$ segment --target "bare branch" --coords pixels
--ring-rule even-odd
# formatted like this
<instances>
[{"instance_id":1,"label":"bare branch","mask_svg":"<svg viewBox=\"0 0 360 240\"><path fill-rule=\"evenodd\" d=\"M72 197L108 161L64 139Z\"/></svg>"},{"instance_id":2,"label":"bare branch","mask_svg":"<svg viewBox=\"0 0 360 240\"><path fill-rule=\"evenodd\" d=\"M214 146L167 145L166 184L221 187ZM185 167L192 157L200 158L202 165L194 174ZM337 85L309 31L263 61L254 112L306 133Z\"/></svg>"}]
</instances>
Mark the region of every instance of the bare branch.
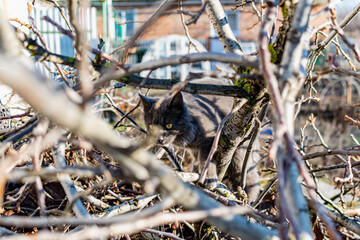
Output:
<instances>
[{"instance_id":1,"label":"bare branch","mask_svg":"<svg viewBox=\"0 0 360 240\"><path fill-rule=\"evenodd\" d=\"M313 51L315 50L320 51L326 48L326 47L333 39L336 36L337 32L338 31L334 30L328 35L328 37L319 43L315 46L311 46L309 50ZM341 29L342 28L343 28L349 24L355 17L360 11L360 4L357 5L357 6L353 8L349 14L343 19L339 25Z\"/></svg>"},{"instance_id":2,"label":"bare branch","mask_svg":"<svg viewBox=\"0 0 360 240\"><path fill-rule=\"evenodd\" d=\"M126 137L121 135L116 134L108 124L92 114L88 111L83 109L67 98L64 92L57 90L53 84L45 79L38 79L29 68L14 60L8 55L4 55L0 59L0 74L2 82L10 86L15 90L31 105L37 109L54 122L84 136L96 145L112 156L114 160L120 163L128 171L123 171L129 179L135 179L142 182L150 179L150 176L156 176L157 181L155 187L159 192L175 200L178 204L182 204L186 209L202 209L206 210L216 208L220 206L218 203L214 202L205 195L179 180L168 168L162 165L150 154L147 151L140 149ZM215 225L224 231L234 235L239 236L244 239L264 239L272 236L276 237L277 232L266 228L258 224L248 222L246 218L238 215L233 215L234 211L227 216L223 216L224 211L221 211L221 216L207 218L207 221ZM109 232L92 229L92 231L86 231L79 235L85 238L93 237L94 231L97 233L109 234ZM135 226L126 219L128 225L124 228L128 233ZM137 224L136 230L140 227L145 227ZM4 20L1 17L0 22ZM7 31L7 34L13 34ZM2 217L0 221L4 221ZM45 221L47 225L49 221ZM151 220L151 224L155 223Z\"/></svg>"},{"instance_id":3,"label":"bare branch","mask_svg":"<svg viewBox=\"0 0 360 240\"><path fill-rule=\"evenodd\" d=\"M125 47L123 46L112 51L110 54L112 54L122 48L122 51L120 59L124 64L126 61L127 56L128 52L128 49L131 48L136 41L145 31L155 20L175 2L174 0L165 0L163 1L162 1L154 12L149 18L135 33L126 43Z\"/></svg>"},{"instance_id":4,"label":"bare branch","mask_svg":"<svg viewBox=\"0 0 360 240\"><path fill-rule=\"evenodd\" d=\"M200 177L199 182L202 184L204 184L208 168L210 164L211 159L212 160L217 148L221 134L221 132L225 124L231 116L241 108L247 101L247 99L243 99L237 103L233 108L229 114L224 117L218 127L216 133L211 149L208 156L203 170Z\"/></svg>"},{"instance_id":5,"label":"bare branch","mask_svg":"<svg viewBox=\"0 0 360 240\"><path fill-rule=\"evenodd\" d=\"M199 94L216 95L229 96L241 98L246 98L249 94L241 88L237 86L227 85L203 84L198 83L194 83L188 82L180 91L187 92L193 94ZM148 78L144 78L136 75L131 75L118 80L122 82L132 86L138 86L143 88L160 89L170 89L180 81L176 80L171 80L171 81L163 79Z\"/></svg>"},{"instance_id":6,"label":"bare branch","mask_svg":"<svg viewBox=\"0 0 360 240\"><path fill-rule=\"evenodd\" d=\"M333 221L337 222L345 227L350 230L357 234L360 234L360 224L356 220L345 215L342 215L332 210L328 207L327 206L323 206L323 208L327 216L329 216ZM316 209L312 204L310 204L311 208Z\"/></svg>"},{"instance_id":7,"label":"bare branch","mask_svg":"<svg viewBox=\"0 0 360 240\"><path fill-rule=\"evenodd\" d=\"M66 193L69 200L70 201L72 201L73 197L75 196L77 192L73 183L69 175L63 174L58 176L59 179ZM66 168L65 153L65 143L59 143L55 151L55 166L58 168ZM74 211L78 217L88 217L90 216L80 200L76 200L76 201L73 206Z\"/></svg>"},{"instance_id":8,"label":"bare branch","mask_svg":"<svg viewBox=\"0 0 360 240\"><path fill-rule=\"evenodd\" d=\"M100 86L109 81L115 79L120 79L127 76L147 70L151 70L159 68L165 66L172 66L187 63L191 63L203 61L216 61L225 63L229 63L248 66L252 67L257 68L258 66L257 58L253 56L241 56L234 54L208 53L193 53L188 55L163 58L156 60L140 63L127 66L125 69L120 69L116 71L105 74L101 77L95 83L95 89L99 88Z\"/></svg>"},{"instance_id":9,"label":"bare branch","mask_svg":"<svg viewBox=\"0 0 360 240\"><path fill-rule=\"evenodd\" d=\"M219 0L202 0L203 5L207 1L206 11L211 22L223 46L226 53L232 53L240 55L243 55L243 52L237 40L236 39L228 21L222 6ZM246 64L243 65L246 66Z\"/></svg>"},{"instance_id":10,"label":"bare branch","mask_svg":"<svg viewBox=\"0 0 360 240\"><path fill-rule=\"evenodd\" d=\"M295 150L290 137L293 133L294 102L298 90L300 89L301 83L305 78L301 76L300 67L302 63L304 45L307 38L305 33L309 19L312 1L303 1L298 3L293 21L285 47L282 59L283 72L281 72L279 82L284 84L281 94L275 75L269 66L270 56L267 46L266 32L276 13L275 9L278 2L268 2L268 9L264 17L259 38L259 44L260 62L264 77L269 86L271 95L277 114L278 122L276 126L275 138L273 143L269 152L270 157L278 160L279 193L281 201L280 208L283 213L289 220L293 230L294 234L297 238L312 238L312 232L310 220L307 212L302 210L307 208L307 204L304 197L297 179L299 174L297 163L298 155ZM287 235L286 229L282 228L282 236Z\"/></svg>"},{"instance_id":11,"label":"bare branch","mask_svg":"<svg viewBox=\"0 0 360 240\"><path fill-rule=\"evenodd\" d=\"M328 149L327 151L321 152L310 153L303 156L303 160L307 160L319 157L324 157L330 155L360 155L360 150L344 150L340 149L338 150Z\"/></svg>"}]
</instances>

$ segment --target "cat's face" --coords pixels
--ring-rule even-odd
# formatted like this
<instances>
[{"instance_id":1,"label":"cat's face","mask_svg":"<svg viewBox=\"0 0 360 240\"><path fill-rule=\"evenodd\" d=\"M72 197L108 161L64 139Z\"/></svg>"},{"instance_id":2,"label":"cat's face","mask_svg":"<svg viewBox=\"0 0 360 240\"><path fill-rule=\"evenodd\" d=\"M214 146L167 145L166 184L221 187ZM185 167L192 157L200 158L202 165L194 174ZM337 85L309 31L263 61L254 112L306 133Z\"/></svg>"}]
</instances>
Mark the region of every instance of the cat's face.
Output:
<instances>
[{"instance_id":1,"label":"cat's face","mask_svg":"<svg viewBox=\"0 0 360 240\"><path fill-rule=\"evenodd\" d=\"M157 109L156 104L159 99L157 98L151 98L140 95L142 101L144 113L144 118L147 129L149 133L157 136L156 141L157 145L158 144L164 145L173 143L177 137L181 136L186 131L187 119L187 112L183 100L182 94L180 92L175 95L176 96L165 98Z\"/></svg>"}]
</instances>

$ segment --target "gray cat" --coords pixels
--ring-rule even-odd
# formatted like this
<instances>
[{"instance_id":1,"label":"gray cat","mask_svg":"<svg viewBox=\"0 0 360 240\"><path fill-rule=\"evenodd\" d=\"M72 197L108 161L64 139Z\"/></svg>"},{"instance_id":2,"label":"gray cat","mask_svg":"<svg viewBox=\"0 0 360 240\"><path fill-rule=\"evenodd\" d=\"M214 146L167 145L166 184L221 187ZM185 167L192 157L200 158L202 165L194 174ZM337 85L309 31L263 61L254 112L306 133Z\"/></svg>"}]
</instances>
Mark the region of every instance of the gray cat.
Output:
<instances>
[{"instance_id":1,"label":"gray cat","mask_svg":"<svg viewBox=\"0 0 360 240\"><path fill-rule=\"evenodd\" d=\"M210 151L217 128L221 121L231 110L233 103L233 97L195 95L179 92L172 97L165 97L157 109L155 106L159 98L152 98L140 95L143 106L145 123L148 130L158 129L156 142L161 145L172 144L177 147L185 148L190 151L197 160L200 165L199 172L204 164ZM260 190L259 183L259 177L256 165L260 158L258 154L254 153L250 159L247 181L247 191L250 201L255 200ZM242 161L246 152L246 148L239 148L235 153L228 171L230 175L229 179L235 189L240 184L240 172L242 165ZM213 186L217 182L216 163L212 162L209 166L206 181L207 186Z\"/></svg>"}]
</instances>

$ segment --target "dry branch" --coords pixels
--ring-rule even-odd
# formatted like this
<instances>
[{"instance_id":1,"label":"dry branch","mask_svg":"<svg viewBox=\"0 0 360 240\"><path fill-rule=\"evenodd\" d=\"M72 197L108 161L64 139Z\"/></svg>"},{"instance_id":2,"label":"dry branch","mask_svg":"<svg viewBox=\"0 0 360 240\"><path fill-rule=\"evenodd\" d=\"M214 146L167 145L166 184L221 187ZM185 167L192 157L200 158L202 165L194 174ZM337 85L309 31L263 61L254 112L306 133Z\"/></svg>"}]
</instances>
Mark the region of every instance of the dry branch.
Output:
<instances>
[{"instance_id":1,"label":"dry branch","mask_svg":"<svg viewBox=\"0 0 360 240\"><path fill-rule=\"evenodd\" d=\"M219 0L202 0L202 4L206 4L205 8L208 16L223 46L226 53L232 53L240 55L243 55L243 52L237 40L236 39L224 12L222 5ZM248 66L244 64L243 66Z\"/></svg>"},{"instance_id":2,"label":"dry branch","mask_svg":"<svg viewBox=\"0 0 360 240\"><path fill-rule=\"evenodd\" d=\"M277 115L277 123L275 127L275 138L268 155L273 159L277 159L278 163L278 169L280 204L281 213L288 218L295 238L312 239L312 232L310 219L307 211L303 211L308 207L298 181L299 173L303 168L299 162L299 155L292 144L294 111L295 101L296 94L302 85L305 78L301 68L304 62L303 52L307 45L308 37L306 33L310 14L312 1L299 1L296 10L282 56L280 77L278 81L274 73L269 66L270 59L270 54L267 47L266 33L272 20L276 15L275 9L279 1L272 1L268 2L268 9L262 23L261 32L259 38L259 44L260 62L264 77L269 87L272 99ZM281 233L283 237L288 234L288 229L281 228Z\"/></svg>"},{"instance_id":3,"label":"dry branch","mask_svg":"<svg viewBox=\"0 0 360 240\"><path fill-rule=\"evenodd\" d=\"M65 174L59 174L58 177L62 186L66 193L67 197L70 201L72 201L77 193L77 191L69 175ZM65 143L61 142L60 142L56 148L55 153L54 151L55 159L55 167L58 168L63 169L61 168L66 168L65 151ZM78 198L73 205L73 209L77 216L80 217L90 217L90 215L85 208L82 203Z\"/></svg>"},{"instance_id":4,"label":"dry branch","mask_svg":"<svg viewBox=\"0 0 360 240\"><path fill-rule=\"evenodd\" d=\"M316 77L311 78L316 58L338 33L347 40L341 29L360 11L360 5L356 6L342 22L325 40L312 46L315 53L306 54L310 37L315 32L319 35L320 28L307 32L311 4L310 0L299 1L296 7L294 2L286 1L281 3L282 11L290 11L283 21L285 31L280 31L278 45L274 45L281 64L275 67L270 60L268 34L274 30L273 23L277 21L278 1L267 1L267 14L263 14L263 1L260 1L260 11L252 0L251 8L262 21L259 43L259 57L243 56L240 46L230 28L219 0L204 0L201 10L192 15L197 19L205 8L227 54L201 53L170 57L137 64L122 64L115 58L87 45L75 16L75 1L69 0L71 22L75 26L76 34L64 28L49 18L43 18L75 41L81 60L54 54L17 29L16 36L37 60L64 64L77 68L83 88L91 87L84 92L78 87L62 89L33 70L33 65L23 56L13 32L4 18L0 15L0 81L11 87L39 112L24 129L14 128L1 137L0 156L1 164L0 193L4 192L5 183L12 181L26 183L9 192L7 188L4 206L28 212L30 216L1 216L0 226L17 227L12 231L2 228L0 233L12 235L8 239L81 239L108 238L123 234L127 240L130 234L145 231L175 239L181 239L170 233L147 228L174 222L176 227L185 223L194 232L194 228L187 223L205 219L218 234L228 234L243 239L278 239L279 231L282 238L311 239L314 233L330 234L334 239L339 239L338 233L329 218L356 234L360 234L358 221L345 215L339 206L323 196L313 183L309 173L345 168L345 174L339 178L342 184L340 194L334 197L345 203L344 195L353 190L353 204L356 198L359 171L355 168L360 162L350 162L350 156L360 155L359 147L331 150L323 139L319 130L312 121L312 126L326 151L306 153L306 138L303 127L299 150L295 148L294 133L295 105L300 112L301 103L315 97L309 95L295 103L295 98L303 85L306 72L311 84L326 74L337 72L356 77L359 73L336 67L332 61L331 69L320 71ZM121 109L110 95L113 89L126 85L145 88L174 89L195 94L223 95L246 99L246 103L225 123L222 133L217 136L220 143L214 159L218 159L219 179L223 178L237 147L249 138L248 133L253 127L262 124L256 117L259 109L268 102L268 88L275 111L275 136L268 153L269 160L277 160L277 170L269 169L271 176L263 191L253 205L262 207L262 203L278 204L266 210L268 215L262 215L252 208L238 205L242 203L227 189L219 195L184 182L200 180L199 174L175 172L162 164L151 154L142 148L145 143L133 141L90 112L87 101L96 94L104 94L110 102L110 108L101 108L98 112L108 110L124 115L115 127L126 118L146 133L131 115L136 108L126 112ZM180 85L178 79L155 79L136 76L142 71L203 61L218 61L236 66L236 73L190 73L188 78L230 78L235 81L237 86L225 86L189 83ZM47 181L59 180L64 199L58 209L46 209L45 196L52 197L45 189ZM174 0L166 0L128 42L121 47L123 60L128 50L147 27L151 26L159 15L172 4ZM333 155L346 162L312 169L309 161L300 161ZM94 65L103 75L92 83L87 77L90 67L84 48L98 55ZM30 236L12 234L20 228L49 228L53 231L42 230ZM51 120L51 127L42 129L40 133L34 127L40 127L38 118L40 114ZM36 207L27 209L19 205L31 191ZM76 159L84 162L88 167L72 166L69 162L73 153L78 154ZM11 146L27 136L30 142L15 152ZM91 143L87 148L70 140L78 137L85 138ZM40 167L43 159L47 161L55 159L55 167ZM315 210L313 222L310 221L307 205ZM316 199L317 195L336 211L323 206ZM72 136L64 137L64 130L54 129L55 124L64 128ZM112 79L122 83L102 89ZM359 126L357 119L346 117L347 121ZM87 183L89 187L76 186L80 179ZM177 214L170 214L165 211L174 205L183 207L169 210ZM250 90L241 86L242 80L250 84ZM302 192L306 188L310 200L306 201ZM250 66L252 71L243 71L240 66ZM351 63L350 59L341 48L340 53ZM27 164L21 167L15 167L19 162ZM116 201L122 204L114 206L110 201ZM319 174L312 174L312 178L316 181ZM29 164L29 156L33 161L34 167ZM309 169L305 168L302 162L307 162ZM256 223L249 221L248 217L255 219ZM57 1L48 1L53 3L59 8ZM0 116L0 121L10 118ZM65 141L70 145L65 151ZM64 233L59 231L65 224ZM105 63L104 59L110 62L110 67ZM13 214L5 208L6 214ZM300 185L299 176L304 181ZM131 193L124 197L123 192ZM75 94L77 99L69 98ZM185 28L185 19L181 18ZM341 155L347 156L347 162ZM321 221L315 220L315 214ZM75 214L69 215L72 209ZM344 186L344 182L352 183ZM102 192L95 196L96 191Z\"/></svg>"},{"instance_id":5,"label":"dry branch","mask_svg":"<svg viewBox=\"0 0 360 240\"><path fill-rule=\"evenodd\" d=\"M46 116L52 121L75 132L80 134L112 156L126 171L124 171L126 177L142 182L150 180L151 175L156 179L154 187L163 195L171 198L188 209L194 209L207 210L220 207L220 205L210 199L204 194L192 188L178 179L168 168L162 165L150 154L146 151L141 149L127 138L121 135L116 134L108 124L68 99L64 92L58 90L49 80L39 78L34 72L21 62L14 59L14 55L9 51L4 50L0 59L0 76L7 76L1 77L0 81L13 88L27 102ZM265 239L272 236L276 238L277 232L257 224L250 222L244 217L230 213L225 217L221 211L221 216L207 218L208 222L215 225L220 229L233 235L238 236L244 239ZM134 224L121 225L120 231L117 227L102 229L88 229L75 237L90 238L100 233L110 236L110 233L119 234L126 229L127 232L138 231L140 224L134 227ZM14 40L15 36L10 30L5 33L13 38L9 38ZM0 27L4 21L3 15L1 16ZM4 223L5 218L1 218L0 222ZM0 47L5 43L1 42Z\"/></svg>"},{"instance_id":6,"label":"dry branch","mask_svg":"<svg viewBox=\"0 0 360 240\"><path fill-rule=\"evenodd\" d=\"M256 57L252 56L241 56L234 54L208 53L194 53L189 55L168 57L141 63L136 64L128 65L121 69L111 72L105 74L101 77L95 82L95 90L101 86L111 80L118 79L143 71L147 70L151 70L166 66L171 66L178 65L186 63L191 63L203 61L215 61L240 65L248 66L256 68L258 67L258 62Z\"/></svg>"},{"instance_id":7,"label":"dry branch","mask_svg":"<svg viewBox=\"0 0 360 240\"><path fill-rule=\"evenodd\" d=\"M308 49L312 51L317 50L317 51L325 49L328 44L332 41L337 34L338 32L335 30L333 30L325 39L316 45L314 46L312 46ZM340 28L343 28L347 26L355 17L360 11L360 4L358 4L358 5L354 7L348 15L343 19L339 25Z\"/></svg>"}]
</instances>

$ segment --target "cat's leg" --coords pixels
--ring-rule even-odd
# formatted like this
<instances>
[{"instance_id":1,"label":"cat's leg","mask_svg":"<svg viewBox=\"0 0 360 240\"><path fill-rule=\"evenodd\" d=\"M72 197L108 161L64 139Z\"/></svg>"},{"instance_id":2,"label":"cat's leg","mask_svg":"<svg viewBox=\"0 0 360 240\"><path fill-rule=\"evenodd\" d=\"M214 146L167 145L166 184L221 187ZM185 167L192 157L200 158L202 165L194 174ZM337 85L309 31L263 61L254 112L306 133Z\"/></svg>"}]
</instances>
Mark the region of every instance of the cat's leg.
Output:
<instances>
[{"instance_id":1,"label":"cat's leg","mask_svg":"<svg viewBox=\"0 0 360 240\"><path fill-rule=\"evenodd\" d=\"M218 181L216 163L215 161L211 160L209 165L205 182L205 187L208 189L212 190L216 188L217 186Z\"/></svg>"},{"instance_id":2,"label":"cat's leg","mask_svg":"<svg viewBox=\"0 0 360 240\"><path fill-rule=\"evenodd\" d=\"M212 190L216 188L218 183L217 168L216 162L214 159L210 161L207 171L205 182L205 187L208 189ZM198 163L199 161L201 171L199 172L200 174L203 170L207 161L207 158L211 149L212 145L211 141L207 144L204 144L202 149L199 150L198 155Z\"/></svg>"},{"instance_id":3,"label":"cat's leg","mask_svg":"<svg viewBox=\"0 0 360 240\"><path fill-rule=\"evenodd\" d=\"M249 198L250 202L254 201L258 196L260 192L260 184L259 186L260 177L258 172L257 165L260 160L260 144L258 140L256 140L253 145L253 149L252 153L249 158L247 164L246 185L245 190ZM237 148L235 152L228 171L231 184L233 187L233 189L237 189L237 187L241 185L241 180L242 170L247 149L247 145Z\"/></svg>"}]
</instances>

